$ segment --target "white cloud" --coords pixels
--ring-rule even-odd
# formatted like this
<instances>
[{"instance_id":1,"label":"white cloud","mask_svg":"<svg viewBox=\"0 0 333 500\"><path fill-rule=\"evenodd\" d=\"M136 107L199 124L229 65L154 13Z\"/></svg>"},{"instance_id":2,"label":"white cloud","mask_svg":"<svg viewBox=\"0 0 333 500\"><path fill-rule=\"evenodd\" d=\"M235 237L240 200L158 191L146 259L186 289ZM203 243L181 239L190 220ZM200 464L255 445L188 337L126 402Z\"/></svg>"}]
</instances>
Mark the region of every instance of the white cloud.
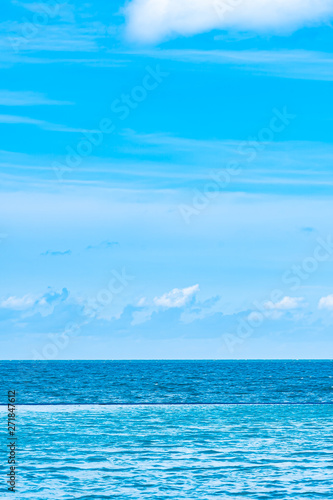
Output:
<instances>
[{"instance_id":1,"label":"white cloud","mask_svg":"<svg viewBox=\"0 0 333 500\"><path fill-rule=\"evenodd\" d=\"M266 310L264 313L265 318L275 320L282 318L287 312L291 311L293 314L294 320L299 312L296 311L303 308L307 305L303 297L293 297L285 296L279 301L274 303L270 301L265 302L263 305ZM254 322L259 321L262 315L259 311L253 311L248 315L247 319Z\"/></svg>"},{"instance_id":2,"label":"white cloud","mask_svg":"<svg viewBox=\"0 0 333 500\"><path fill-rule=\"evenodd\" d=\"M285 296L281 301L274 303L270 301L266 302L264 305L266 309L270 310L274 310L283 311L296 309L300 308L304 306L304 298L302 297L293 297Z\"/></svg>"},{"instance_id":3,"label":"white cloud","mask_svg":"<svg viewBox=\"0 0 333 500\"><path fill-rule=\"evenodd\" d=\"M143 307L146 303L146 297L141 297L143 298L140 298L137 304L139 307Z\"/></svg>"},{"instance_id":4,"label":"white cloud","mask_svg":"<svg viewBox=\"0 0 333 500\"><path fill-rule=\"evenodd\" d=\"M131 324L133 326L141 324L146 322L150 320L153 313L153 310L151 309L145 309L141 311L137 311L133 312L132 317L133 318Z\"/></svg>"},{"instance_id":5,"label":"white cloud","mask_svg":"<svg viewBox=\"0 0 333 500\"><path fill-rule=\"evenodd\" d=\"M11 296L6 299L1 301L0 304L0 308L16 310L25 310L30 308L35 304L36 298L29 294L26 295L22 297L19 297Z\"/></svg>"},{"instance_id":6,"label":"white cloud","mask_svg":"<svg viewBox=\"0 0 333 500\"><path fill-rule=\"evenodd\" d=\"M318 308L320 309L324 309L333 310L333 294L323 297L319 300Z\"/></svg>"},{"instance_id":7,"label":"white cloud","mask_svg":"<svg viewBox=\"0 0 333 500\"><path fill-rule=\"evenodd\" d=\"M131 38L148 43L157 42L165 38L179 35L188 36L209 31L215 29L229 29L241 31L267 32L280 33L296 30L302 27L328 21L333 16L333 0L132 0L127 9L128 33Z\"/></svg>"},{"instance_id":8,"label":"white cloud","mask_svg":"<svg viewBox=\"0 0 333 500\"><path fill-rule=\"evenodd\" d=\"M155 297L153 300L155 305L162 307L171 308L176 308L183 307L191 298L195 293L199 291L199 285L197 284L190 287L185 288L181 289L176 288L160 297Z\"/></svg>"},{"instance_id":9,"label":"white cloud","mask_svg":"<svg viewBox=\"0 0 333 500\"><path fill-rule=\"evenodd\" d=\"M24 315L27 316L39 313L43 316L47 316L53 312L55 306L67 299L69 294L68 290L64 288L61 292L55 292L50 289L43 295L38 297L30 294L27 294L21 297L11 296L0 301L0 308L21 311L25 311Z\"/></svg>"}]
</instances>

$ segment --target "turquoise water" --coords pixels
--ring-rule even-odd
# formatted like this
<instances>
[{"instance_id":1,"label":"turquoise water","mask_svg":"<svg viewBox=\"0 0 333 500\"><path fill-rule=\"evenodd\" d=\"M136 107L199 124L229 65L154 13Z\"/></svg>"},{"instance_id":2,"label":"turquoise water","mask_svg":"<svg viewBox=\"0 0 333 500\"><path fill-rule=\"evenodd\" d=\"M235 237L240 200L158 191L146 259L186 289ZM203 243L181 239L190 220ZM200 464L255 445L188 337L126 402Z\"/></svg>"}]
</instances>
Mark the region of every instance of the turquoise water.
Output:
<instances>
[{"instance_id":1,"label":"turquoise water","mask_svg":"<svg viewBox=\"0 0 333 500\"><path fill-rule=\"evenodd\" d=\"M213 405L151 406L18 406L18 493L7 494L2 482L1 498L35 499L101 499L110 498L131 499L276 499L333 499L332 479L333 475L333 408L329 405L289 406L252 405L218 406ZM7 412L3 406L0 410L1 432L0 437L4 437ZM4 447L1 446L1 464L5 464ZM0 473L4 478L4 467Z\"/></svg>"},{"instance_id":2,"label":"turquoise water","mask_svg":"<svg viewBox=\"0 0 333 500\"><path fill-rule=\"evenodd\" d=\"M66 499L187 499L333 499L333 361L91 361L17 362L0 362L0 497L7 499L59 500ZM16 390L17 416L17 493L8 493L6 483L7 465L7 394L9 390Z\"/></svg>"}]
</instances>

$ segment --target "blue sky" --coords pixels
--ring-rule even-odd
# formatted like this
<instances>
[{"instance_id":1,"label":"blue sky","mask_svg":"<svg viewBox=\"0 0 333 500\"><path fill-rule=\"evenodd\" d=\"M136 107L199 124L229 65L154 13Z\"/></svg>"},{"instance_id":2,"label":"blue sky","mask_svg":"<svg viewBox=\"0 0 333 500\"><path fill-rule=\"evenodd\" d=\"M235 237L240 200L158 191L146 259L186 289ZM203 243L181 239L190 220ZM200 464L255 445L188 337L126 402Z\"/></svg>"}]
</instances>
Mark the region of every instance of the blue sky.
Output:
<instances>
[{"instance_id":1,"label":"blue sky","mask_svg":"<svg viewBox=\"0 0 333 500\"><path fill-rule=\"evenodd\" d=\"M333 71L332 36L333 0L304 3L281 0L179 1L139 0L124 2L30 2L5 0L0 25L0 92L1 192L0 250L2 263L0 293L0 355L2 359L303 358L331 358L333 317L332 245L332 93Z\"/></svg>"}]
</instances>

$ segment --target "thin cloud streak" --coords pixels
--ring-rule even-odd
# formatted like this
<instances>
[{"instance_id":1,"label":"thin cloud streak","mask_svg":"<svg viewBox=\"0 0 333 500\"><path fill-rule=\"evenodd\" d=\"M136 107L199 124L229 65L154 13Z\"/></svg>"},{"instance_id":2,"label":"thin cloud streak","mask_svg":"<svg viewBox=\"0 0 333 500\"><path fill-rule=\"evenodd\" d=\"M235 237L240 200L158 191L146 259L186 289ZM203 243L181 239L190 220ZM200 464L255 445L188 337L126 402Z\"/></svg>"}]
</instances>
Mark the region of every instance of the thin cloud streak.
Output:
<instances>
[{"instance_id":1,"label":"thin cloud streak","mask_svg":"<svg viewBox=\"0 0 333 500\"><path fill-rule=\"evenodd\" d=\"M25 91L20 91L0 90L0 106L27 106L60 105L73 105L74 103L67 101L63 101L53 100L48 98L43 94L35 92Z\"/></svg>"},{"instance_id":2,"label":"thin cloud streak","mask_svg":"<svg viewBox=\"0 0 333 500\"><path fill-rule=\"evenodd\" d=\"M58 124L54 124L46 121L32 118L23 116L13 115L4 115L0 115L0 123L6 124L17 125L31 125L36 126L44 130L52 131L57 132L82 133L89 133L98 132L95 130L90 130L86 129L69 127L65 125Z\"/></svg>"},{"instance_id":3,"label":"thin cloud streak","mask_svg":"<svg viewBox=\"0 0 333 500\"><path fill-rule=\"evenodd\" d=\"M130 51L126 52L126 54L164 60L178 61L184 63L200 64L205 63L225 65L233 67L243 71L257 72L258 75L266 75L272 77L329 81L333 80L333 55L329 52L325 52L301 50L246 50L238 51L216 50L171 49L166 49L162 50L156 49Z\"/></svg>"}]
</instances>

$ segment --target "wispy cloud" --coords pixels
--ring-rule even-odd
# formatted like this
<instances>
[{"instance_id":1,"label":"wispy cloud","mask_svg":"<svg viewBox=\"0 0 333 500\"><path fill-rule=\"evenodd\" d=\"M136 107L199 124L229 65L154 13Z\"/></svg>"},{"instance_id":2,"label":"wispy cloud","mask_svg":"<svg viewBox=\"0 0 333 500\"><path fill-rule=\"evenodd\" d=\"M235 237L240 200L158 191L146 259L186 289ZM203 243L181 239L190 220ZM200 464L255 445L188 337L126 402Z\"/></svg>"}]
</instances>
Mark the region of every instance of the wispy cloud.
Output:
<instances>
[{"instance_id":1,"label":"wispy cloud","mask_svg":"<svg viewBox=\"0 0 333 500\"><path fill-rule=\"evenodd\" d=\"M0 106L28 106L51 105L69 105L74 104L71 102L54 100L50 99L43 94L35 92L25 91L20 91L0 90Z\"/></svg>"},{"instance_id":2,"label":"wispy cloud","mask_svg":"<svg viewBox=\"0 0 333 500\"><path fill-rule=\"evenodd\" d=\"M94 245L90 245L86 247L86 250L105 250L113 248L119 244L118 242L105 240L98 244Z\"/></svg>"},{"instance_id":3,"label":"wispy cloud","mask_svg":"<svg viewBox=\"0 0 333 500\"><path fill-rule=\"evenodd\" d=\"M27 294L23 296L11 296L1 300L0 303L0 309L5 309L24 312L25 316L24 317L38 313L42 316L47 316L53 313L55 306L62 302L66 301L69 295L69 291L64 287L60 293L51 289L42 295L36 296L31 294Z\"/></svg>"},{"instance_id":4,"label":"wispy cloud","mask_svg":"<svg viewBox=\"0 0 333 500\"><path fill-rule=\"evenodd\" d=\"M44 16L49 16L50 19L56 18L60 21L69 22L74 22L75 18L74 13L74 5L66 2L62 2L58 0L54 1L40 2L27 2L16 0L12 0L13 4L22 8L29 12L36 13L40 14Z\"/></svg>"},{"instance_id":5,"label":"wispy cloud","mask_svg":"<svg viewBox=\"0 0 333 500\"><path fill-rule=\"evenodd\" d=\"M55 251L47 250L47 251L40 254L43 256L65 256L70 255L72 254L71 250L61 251Z\"/></svg>"},{"instance_id":6,"label":"wispy cloud","mask_svg":"<svg viewBox=\"0 0 333 500\"><path fill-rule=\"evenodd\" d=\"M132 144L121 144L117 150L115 145L113 157L99 158L92 156L86 159L84 166L80 167L81 179L76 178L76 174L66 180L67 184L77 188L112 189L141 192L140 196L147 196L148 191L162 193L164 189L193 192L194 188L201 190L218 175L224 180L223 173L229 162L240 162L240 174L221 187L221 192L247 192L285 194L288 185L294 194L319 193L325 196L330 195L332 183L331 167L333 159L333 148L331 144L307 141L286 141L267 143L264 149L258 153L254 163L249 161L257 146L246 141L226 140L200 140L172 136L167 134L149 134L131 137ZM1 151L1 179L2 187L17 186L25 190L38 189L53 190L52 183L49 177L54 159L63 162L62 156L32 155L5 151ZM300 223L299 228L310 226L310 220Z\"/></svg>"},{"instance_id":7,"label":"wispy cloud","mask_svg":"<svg viewBox=\"0 0 333 500\"><path fill-rule=\"evenodd\" d=\"M89 132L96 132L96 130L90 130L79 128L70 127L65 125L51 123L46 121L23 116L3 114L0 117L0 123L6 124L19 125L31 125L36 126L44 130L52 131L57 132L80 133Z\"/></svg>"},{"instance_id":8,"label":"wispy cloud","mask_svg":"<svg viewBox=\"0 0 333 500\"><path fill-rule=\"evenodd\" d=\"M11 296L2 300L0 303L0 308L16 310L18 311L25 310L31 307L35 304L36 300L36 298L29 294L27 294L21 297L13 296Z\"/></svg>"},{"instance_id":9,"label":"wispy cloud","mask_svg":"<svg viewBox=\"0 0 333 500\"><path fill-rule=\"evenodd\" d=\"M252 74L273 76L279 78L304 79L310 80L329 81L333 81L333 57L331 53L325 52L292 49L288 50L240 50L236 51L220 50L173 49L143 49L141 50L129 51L128 54L139 56L149 57L157 59L165 59L189 63L194 63L201 64L206 63L230 66L241 71L251 72Z\"/></svg>"},{"instance_id":10,"label":"wispy cloud","mask_svg":"<svg viewBox=\"0 0 333 500\"><path fill-rule=\"evenodd\" d=\"M199 72L203 63L222 66L238 71L247 72L253 75L292 79L320 81L333 81L333 55L329 52L293 49L285 50L221 50L173 49L119 49L103 49L103 56L98 58L92 53L98 50L97 43L94 50L89 50L85 48L84 44L76 50L75 43L64 46L58 45L60 54L54 57L50 54L43 54L43 49L36 48L18 53L8 51L8 47L3 45L0 38L0 49L2 44L3 49L0 55L0 66L8 67L14 64L29 64L33 65L44 64L61 65L69 63L93 67L122 67L131 65L137 60L149 58L160 60L167 60L196 65ZM86 52L85 57L79 56L80 52ZM48 50L44 42L40 42L44 44L44 52ZM194 65L191 70L196 69ZM69 45L73 45L72 50Z\"/></svg>"},{"instance_id":11,"label":"wispy cloud","mask_svg":"<svg viewBox=\"0 0 333 500\"><path fill-rule=\"evenodd\" d=\"M88 23L80 26L72 24L50 24L46 26L24 22L19 23L9 21L0 24L0 48L17 54L29 52L96 52L100 46L100 41L109 36L108 27L99 22L93 23Z\"/></svg>"}]
</instances>

